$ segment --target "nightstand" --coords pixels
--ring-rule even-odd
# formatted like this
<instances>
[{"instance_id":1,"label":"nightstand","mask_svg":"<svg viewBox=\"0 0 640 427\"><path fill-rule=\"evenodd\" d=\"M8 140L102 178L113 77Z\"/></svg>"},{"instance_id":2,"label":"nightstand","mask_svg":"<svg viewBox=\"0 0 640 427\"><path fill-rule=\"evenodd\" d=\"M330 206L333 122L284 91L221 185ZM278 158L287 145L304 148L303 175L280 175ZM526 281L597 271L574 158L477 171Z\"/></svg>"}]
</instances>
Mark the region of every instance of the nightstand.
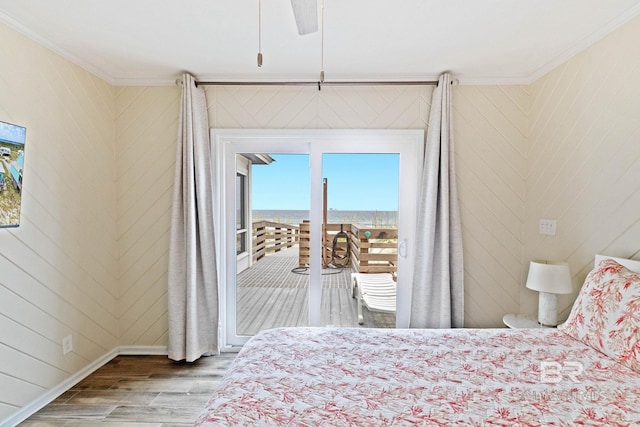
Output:
<instances>
[{"instance_id":1,"label":"nightstand","mask_svg":"<svg viewBox=\"0 0 640 427\"><path fill-rule=\"evenodd\" d=\"M510 328L514 329L541 328L545 327L539 324L535 315L509 314L503 315L503 323Z\"/></svg>"}]
</instances>

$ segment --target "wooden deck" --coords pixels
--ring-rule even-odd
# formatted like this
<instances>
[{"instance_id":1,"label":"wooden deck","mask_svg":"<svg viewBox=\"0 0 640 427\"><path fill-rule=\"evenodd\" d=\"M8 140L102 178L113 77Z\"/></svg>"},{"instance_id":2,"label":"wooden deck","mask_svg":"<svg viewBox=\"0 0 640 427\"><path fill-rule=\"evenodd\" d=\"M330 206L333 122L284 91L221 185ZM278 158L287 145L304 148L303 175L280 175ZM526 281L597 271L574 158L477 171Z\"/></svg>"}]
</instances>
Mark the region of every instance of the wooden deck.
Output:
<instances>
[{"instance_id":1,"label":"wooden deck","mask_svg":"<svg viewBox=\"0 0 640 427\"><path fill-rule=\"evenodd\" d=\"M250 268L240 273L237 282L237 315L238 335L253 335L260 330L285 326L308 326L308 287L309 277L307 272L295 273L291 271L298 266L298 247L293 247L264 257ZM395 327L395 315L386 313L375 313L363 308L364 325L358 325L356 300L350 295L350 276L353 270L349 268L341 269L323 269L321 313L321 326L362 327L378 327L391 328Z\"/></svg>"}]
</instances>

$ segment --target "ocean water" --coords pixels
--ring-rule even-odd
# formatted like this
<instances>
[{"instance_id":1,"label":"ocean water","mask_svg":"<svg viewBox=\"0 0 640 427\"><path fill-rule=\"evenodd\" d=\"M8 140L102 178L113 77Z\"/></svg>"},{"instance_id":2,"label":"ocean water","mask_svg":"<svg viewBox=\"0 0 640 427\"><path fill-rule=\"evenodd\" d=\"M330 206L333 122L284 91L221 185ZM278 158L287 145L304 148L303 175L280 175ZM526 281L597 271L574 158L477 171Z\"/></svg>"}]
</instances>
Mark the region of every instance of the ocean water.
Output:
<instances>
[{"instance_id":1,"label":"ocean water","mask_svg":"<svg viewBox=\"0 0 640 427\"><path fill-rule=\"evenodd\" d=\"M364 226L385 228L386 227L397 227L398 211L362 211L340 210L328 210L327 215L328 223L339 224L352 224L356 223ZM309 220L309 211L305 210L252 210L253 221L258 221L263 220L276 222L293 225L298 225L304 220Z\"/></svg>"}]
</instances>

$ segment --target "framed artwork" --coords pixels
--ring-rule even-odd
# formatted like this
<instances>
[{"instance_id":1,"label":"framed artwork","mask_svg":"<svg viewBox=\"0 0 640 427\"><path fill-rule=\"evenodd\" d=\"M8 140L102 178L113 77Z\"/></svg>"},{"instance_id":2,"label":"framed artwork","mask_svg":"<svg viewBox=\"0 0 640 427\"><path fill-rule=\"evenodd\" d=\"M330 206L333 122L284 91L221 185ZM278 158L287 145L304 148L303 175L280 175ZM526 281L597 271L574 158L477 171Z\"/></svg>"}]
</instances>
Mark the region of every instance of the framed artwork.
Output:
<instances>
[{"instance_id":1,"label":"framed artwork","mask_svg":"<svg viewBox=\"0 0 640 427\"><path fill-rule=\"evenodd\" d=\"M17 227L20 223L21 200L23 179L24 153L26 130L24 127L0 121L0 227Z\"/></svg>"}]
</instances>

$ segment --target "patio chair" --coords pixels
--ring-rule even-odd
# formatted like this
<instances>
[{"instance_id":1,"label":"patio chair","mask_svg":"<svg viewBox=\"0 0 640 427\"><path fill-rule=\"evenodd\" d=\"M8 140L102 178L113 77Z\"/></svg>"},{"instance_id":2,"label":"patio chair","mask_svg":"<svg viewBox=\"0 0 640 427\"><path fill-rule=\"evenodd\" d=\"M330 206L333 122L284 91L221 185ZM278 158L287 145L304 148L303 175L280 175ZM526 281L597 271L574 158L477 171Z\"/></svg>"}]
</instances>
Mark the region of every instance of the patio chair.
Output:
<instances>
[{"instance_id":1,"label":"patio chair","mask_svg":"<svg viewBox=\"0 0 640 427\"><path fill-rule=\"evenodd\" d=\"M396 313L396 283L390 273L374 273L370 274L356 273L351 273L351 293L353 298L357 298L357 304L358 322L361 326L364 322L362 311L363 304L369 311L375 312L392 313Z\"/></svg>"}]
</instances>

